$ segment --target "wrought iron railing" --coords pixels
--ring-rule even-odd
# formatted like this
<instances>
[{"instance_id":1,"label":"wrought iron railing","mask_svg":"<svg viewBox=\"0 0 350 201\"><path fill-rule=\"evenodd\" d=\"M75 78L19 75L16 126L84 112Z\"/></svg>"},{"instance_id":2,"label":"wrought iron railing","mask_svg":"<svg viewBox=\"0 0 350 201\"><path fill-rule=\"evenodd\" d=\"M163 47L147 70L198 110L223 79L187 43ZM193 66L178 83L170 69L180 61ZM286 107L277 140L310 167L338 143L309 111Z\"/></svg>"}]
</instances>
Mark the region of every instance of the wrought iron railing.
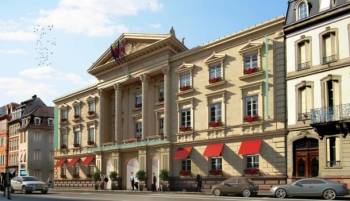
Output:
<instances>
[{"instance_id":1,"label":"wrought iron railing","mask_svg":"<svg viewBox=\"0 0 350 201\"><path fill-rule=\"evenodd\" d=\"M327 161L327 167L340 167L341 161L337 161L333 160L334 161Z\"/></svg>"},{"instance_id":2,"label":"wrought iron railing","mask_svg":"<svg viewBox=\"0 0 350 201\"><path fill-rule=\"evenodd\" d=\"M296 70L300 71L302 70L309 69L311 67L311 63L309 60L308 62L300 63L298 65L298 69Z\"/></svg>"},{"instance_id":3,"label":"wrought iron railing","mask_svg":"<svg viewBox=\"0 0 350 201\"><path fill-rule=\"evenodd\" d=\"M325 107L311 110L311 123L313 124L320 123L324 123L336 121L345 120L350 119L350 104L342 104L344 105L340 105L329 107Z\"/></svg>"},{"instance_id":4,"label":"wrought iron railing","mask_svg":"<svg viewBox=\"0 0 350 201\"><path fill-rule=\"evenodd\" d=\"M330 56L324 56L323 59L323 64L329 64L327 63L335 62L337 59L337 55L332 55Z\"/></svg>"}]
</instances>

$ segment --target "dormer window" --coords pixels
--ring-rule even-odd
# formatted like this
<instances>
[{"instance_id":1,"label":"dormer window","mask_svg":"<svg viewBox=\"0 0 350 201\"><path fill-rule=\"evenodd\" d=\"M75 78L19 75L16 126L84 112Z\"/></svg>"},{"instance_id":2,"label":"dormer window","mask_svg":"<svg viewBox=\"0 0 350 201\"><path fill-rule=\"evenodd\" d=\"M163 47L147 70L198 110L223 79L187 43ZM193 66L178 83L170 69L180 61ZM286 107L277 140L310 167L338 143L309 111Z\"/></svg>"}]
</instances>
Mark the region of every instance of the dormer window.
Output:
<instances>
[{"instance_id":1,"label":"dormer window","mask_svg":"<svg viewBox=\"0 0 350 201\"><path fill-rule=\"evenodd\" d=\"M36 125L40 125L41 123L41 118L37 117L35 117L34 120L34 124Z\"/></svg>"},{"instance_id":2,"label":"dormer window","mask_svg":"<svg viewBox=\"0 0 350 201\"><path fill-rule=\"evenodd\" d=\"M52 126L53 124L53 119L52 118L48 118L48 126Z\"/></svg>"},{"instance_id":3,"label":"dormer window","mask_svg":"<svg viewBox=\"0 0 350 201\"><path fill-rule=\"evenodd\" d=\"M309 15L309 10L308 5L306 1L301 1L303 2L300 2L297 8L297 14L298 20L301 20L307 18Z\"/></svg>"}]
</instances>

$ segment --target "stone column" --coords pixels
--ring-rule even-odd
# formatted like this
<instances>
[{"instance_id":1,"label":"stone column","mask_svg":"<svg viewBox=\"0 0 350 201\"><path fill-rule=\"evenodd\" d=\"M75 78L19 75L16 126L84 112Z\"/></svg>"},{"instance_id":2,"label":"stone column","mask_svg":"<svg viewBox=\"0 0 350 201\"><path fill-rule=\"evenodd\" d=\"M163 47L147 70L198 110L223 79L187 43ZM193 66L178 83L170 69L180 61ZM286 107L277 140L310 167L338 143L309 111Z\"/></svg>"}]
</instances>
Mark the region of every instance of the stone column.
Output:
<instances>
[{"instance_id":1,"label":"stone column","mask_svg":"<svg viewBox=\"0 0 350 201\"><path fill-rule=\"evenodd\" d=\"M166 137L169 141L170 135L170 106L170 71L169 67L165 67L167 68L163 68L164 80L164 137Z\"/></svg>"},{"instance_id":2,"label":"stone column","mask_svg":"<svg viewBox=\"0 0 350 201\"><path fill-rule=\"evenodd\" d=\"M147 94L149 93L148 90L148 78L146 74L144 74L140 76L140 77L142 84L142 139L144 139L148 134L148 123L147 119L148 109L148 98Z\"/></svg>"},{"instance_id":3,"label":"stone column","mask_svg":"<svg viewBox=\"0 0 350 201\"><path fill-rule=\"evenodd\" d=\"M122 139L121 126L122 128L121 121L121 116L122 98L121 85L122 84L118 83L114 85L115 93L115 134L114 141L119 144L119 142L120 144Z\"/></svg>"},{"instance_id":4,"label":"stone column","mask_svg":"<svg viewBox=\"0 0 350 201\"><path fill-rule=\"evenodd\" d=\"M103 125L105 120L104 119L104 108L105 104L104 93L103 89L99 89L99 112L98 117L99 121L98 126L98 136L97 145L100 146L103 144L104 140L104 127Z\"/></svg>"},{"instance_id":5,"label":"stone column","mask_svg":"<svg viewBox=\"0 0 350 201\"><path fill-rule=\"evenodd\" d=\"M99 172L103 172L103 160L102 153L98 153L97 155L96 153L96 157L95 159L96 163L95 164L96 168Z\"/></svg>"}]
</instances>

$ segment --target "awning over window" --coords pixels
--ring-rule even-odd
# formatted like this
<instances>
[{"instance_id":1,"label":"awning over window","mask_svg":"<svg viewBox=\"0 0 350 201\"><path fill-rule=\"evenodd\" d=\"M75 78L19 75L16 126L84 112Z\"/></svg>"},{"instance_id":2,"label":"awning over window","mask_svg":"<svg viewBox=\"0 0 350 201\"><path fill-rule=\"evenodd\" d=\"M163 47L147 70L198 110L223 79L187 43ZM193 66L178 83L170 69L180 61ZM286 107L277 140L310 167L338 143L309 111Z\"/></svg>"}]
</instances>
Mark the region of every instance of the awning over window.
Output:
<instances>
[{"instance_id":1,"label":"awning over window","mask_svg":"<svg viewBox=\"0 0 350 201\"><path fill-rule=\"evenodd\" d=\"M258 154L260 153L261 143L262 145L262 140L258 139L256 140L250 140L241 142L241 145L239 150L239 154L244 155Z\"/></svg>"},{"instance_id":2,"label":"awning over window","mask_svg":"<svg viewBox=\"0 0 350 201\"><path fill-rule=\"evenodd\" d=\"M83 160L82 164L85 166L91 165L90 164L95 158L95 156L88 156Z\"/></svg>"},{"instance_id":3,"label":"awning over window","mask_svg":"<svg viewBox=\"0 0 350 201\"><path fill-rule=\"evenodd\" d=\"M80 157L75 157L69 160L71 161L68 162L68 166L72 167L76 165L76 164L80 159Z\"/></svg>"},{"instance_id":4,"label":"awning over window","mask_svg":"<svg viewBox=\"0 0 350 201\"><path fill-rule=\"evenodd\" d=\"M204 152L204 156L209 157L217 157L222 155L222 151L224 146L224 144L208 144Z\"/></svg>"},{"instance_id":5,"label":"awning over window","mask_svg":"<svg viewBox=\"0 0 350 201\"><path fill-rule=\"evenodd\" d=\"M192 150L192 147L179 147L181 148L177 148L175 155L174 160L180 160L187 159L190 154Z\"/></svg>"},{"instance_id":6,"label":"awning over window","mask_svg":"<svg viewBox=\"0 0 350 201\"><path fill-rule=\"evenodd\" d=\"M66 161L66 159L60 159L56 161L55 167L61 167Z\"/></svg>"}]
</instances>

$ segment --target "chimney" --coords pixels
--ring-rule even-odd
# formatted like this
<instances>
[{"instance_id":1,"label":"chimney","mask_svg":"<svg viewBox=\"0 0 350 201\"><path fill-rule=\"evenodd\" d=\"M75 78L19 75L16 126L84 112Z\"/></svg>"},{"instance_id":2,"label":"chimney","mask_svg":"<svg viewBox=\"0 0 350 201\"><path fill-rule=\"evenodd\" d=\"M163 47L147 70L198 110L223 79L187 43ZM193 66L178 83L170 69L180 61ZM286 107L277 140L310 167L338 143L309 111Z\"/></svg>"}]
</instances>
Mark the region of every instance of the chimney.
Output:
<instances>
[{"instance_id":1,"label":"chimney","mask_svg":"<svg viewBox=\"0 0 350 201\"><path fill-rule=\"evenodd\" d=\"M37 96L36 94L32 96L33 101L34 100L38 97Z\"/></svg>"}]
</instances>

